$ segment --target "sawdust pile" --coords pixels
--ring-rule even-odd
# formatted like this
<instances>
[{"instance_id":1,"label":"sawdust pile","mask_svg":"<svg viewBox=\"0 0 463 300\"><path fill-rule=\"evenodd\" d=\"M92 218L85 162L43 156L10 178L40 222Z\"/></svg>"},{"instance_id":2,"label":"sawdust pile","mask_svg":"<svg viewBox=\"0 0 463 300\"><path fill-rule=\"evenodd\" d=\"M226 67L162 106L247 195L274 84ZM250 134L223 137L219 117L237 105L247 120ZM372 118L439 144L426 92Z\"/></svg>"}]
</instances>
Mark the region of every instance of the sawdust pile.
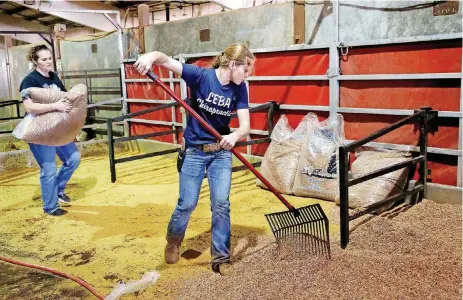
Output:
<instances>
[{"instance_id":1,"label":"sawdust pile","mask_svg":"<svg viewBox=\"0 0 463 300\"><path fill-rule=\"evenodd\" d=\"M185 283L183 290L177 297L181 299L424 299L461 299L461 206L436 204L430 201L425 201L397 215L377 217L357 228L351 235L351 241L346 250L341 250L337 241L332 242L332 257L330 261L312 256L300 257L289 251L282 253L277 251L274 244L255 254L235 263L231 274L227 277L211 274Z\"/></svg>"}]
</instances>

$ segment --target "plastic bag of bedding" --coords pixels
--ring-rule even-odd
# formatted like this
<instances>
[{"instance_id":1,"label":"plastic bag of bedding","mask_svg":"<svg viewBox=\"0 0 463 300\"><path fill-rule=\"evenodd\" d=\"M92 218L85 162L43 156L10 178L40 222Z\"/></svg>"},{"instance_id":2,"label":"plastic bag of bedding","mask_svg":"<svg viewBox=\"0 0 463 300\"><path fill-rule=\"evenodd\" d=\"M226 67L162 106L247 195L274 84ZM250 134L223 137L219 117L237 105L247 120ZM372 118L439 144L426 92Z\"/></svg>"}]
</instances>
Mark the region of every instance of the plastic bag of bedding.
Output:
<instances>
[{"instance_id":1,"label":"plastic bag of bedding","mask_svg":"<svg viewBox=\"0 0 463 300\"><path fill-rule=\"evenodd\" d=\"M294 183L292 191L297 196L309 197L327 200L331 201L335 201L335 197L339 194L338 175L338 148L345 143L344 126L344 121L342 115L338 114L333 120L327 120L320 122L316 128L306 136L299 159Z\"/></svg>"},{"instance_id":2,"label":"plastic bag of bedding","mask_svg":"<svg viewBox=\"0 0 463 300\"><path fill-rule=\"evenodd\" d=\"M282 115L272 131L271 138L271 142L265 153L260 169L261 173L280 193L291 194L299 158L304 139L308 133L312 131L318 123L317 115L309 113L301 120L296 129L291 128L285 115ZM258 178L257 185L264 188L268 188Z\"/></svg>"},{"instance_id":3,"label":"plastic bag of bedding","mask_svg":"<svg viewBox=\"0 0 463 300\"><path fill-rule=\"evenodd\" d=\"M56 102L62 99L67 99L72 105L72 109L68 112L62 112L52 111L47 113L35 115L29 114L19 123L13 132L14 136L29 143L39 144L51 146L59 146L67 144L73 141L85 123L87 112L87 87L82 84L77 84L68 92L44 88L28 88L27 91L29 97L33 102L38 103L47 104Z\"/></svg>"},{"instance_id":4,"label":"plastic bag of bedding","mask_svg":"<svg viewBox=\"0 0 463 300\"><path fill-rule=\"evenodd\" d=\"M409 168L403 168L392 172L388 173L379 177L374 178L356 185L349 187L349 208L363 208L383 200L400 192L403 190L408 179ZM408 160L412 156L407 152L399 152L390 150L366 148L361 148L361 151L356 153L356 158L352 164L351 170L353 178L359 177L371 172ZM380 213L391 207L393 202L380 208L375 212ZM339 206L339 197L337 197L336 202Z\"/></svg>"}]
</instances>

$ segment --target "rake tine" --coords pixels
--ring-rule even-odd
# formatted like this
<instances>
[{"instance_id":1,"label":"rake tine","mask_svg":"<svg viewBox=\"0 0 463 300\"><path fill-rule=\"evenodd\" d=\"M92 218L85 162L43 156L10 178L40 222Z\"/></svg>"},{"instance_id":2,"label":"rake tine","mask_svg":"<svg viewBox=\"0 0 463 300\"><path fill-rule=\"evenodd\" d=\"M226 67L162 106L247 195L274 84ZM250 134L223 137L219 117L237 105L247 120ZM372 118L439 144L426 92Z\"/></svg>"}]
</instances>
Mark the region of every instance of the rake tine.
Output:
<instances>
[{"instance_id":1,"label":"rake tine","mask_svg":"<svg viewBox=\"0 0 463 300\"><path fill-rule=\"evenodd\" d=\"M292 250L297 254L300 255L306 252L314 253L313 254L330 258L329 229L329 222L320 205L316 204L297 209L298 214L295 214L294 211L290 211L266 215L268 221L277 240L278 247L280 247L289 242L293 243L296 247Z\"/></svg>"},{"instance_id":2,"label":"rake tine","mask_svg":"<svg viewBox=\"0 0 463 300\"><path fill-rule=\"evenodd\" d=\"M308 233L310 232L309 228L310 220L309 221L308 217L305 212L301 214L303 216L304 222L303 227L302 225L302 230L304 238L304 243L310 243L310 235Z\"/></svg>"},{"instance_id":3,"label":"rake tine","mask_svg":"<svg viewBox=\"0 0 463 300\"><path fill-rule=\"evenodd\" d=\"M315 251L314 251L318 256L319 254L319 243L317 238L316 235L318 235L318 230L316 222L311 222L312 228L311 233L313 233L312 235L313 243L314 241ZM312 209L308 209L308 213L310 214L311 218L316 220L316 218L314 218L314 216L311 210Z\"/></svg>"},{"instance_id":4,"label":"rake tine","mask_svg":"<svg viewBox=\"0 0 463 300\"><path fill-rule=\"evenodd\" d=\"M321 254L323 255L323 249L324 247L322 239L322 230L320 226L319 218L318 217L316 222L317 232L317 239L319 243L319 249ZM314 208L313 214L316 215L317 215L317 212Z\"/></svg>"},{"instance_id":5,"label":"rake tine","mask_svg":"<svg viewBox=\"0 0 463 300\"><path fill-rule=\"evenodd\" d=\"M324 248L323 235L322 233L323 231L320 225L320 221L318 220L316 221L317 233L317 238L319 245L320 249L319 247L320 252L323 256L324 253L323 250ZM315 210L313 213L316 214L317 214Z\"/></svg>"}]
</instances>

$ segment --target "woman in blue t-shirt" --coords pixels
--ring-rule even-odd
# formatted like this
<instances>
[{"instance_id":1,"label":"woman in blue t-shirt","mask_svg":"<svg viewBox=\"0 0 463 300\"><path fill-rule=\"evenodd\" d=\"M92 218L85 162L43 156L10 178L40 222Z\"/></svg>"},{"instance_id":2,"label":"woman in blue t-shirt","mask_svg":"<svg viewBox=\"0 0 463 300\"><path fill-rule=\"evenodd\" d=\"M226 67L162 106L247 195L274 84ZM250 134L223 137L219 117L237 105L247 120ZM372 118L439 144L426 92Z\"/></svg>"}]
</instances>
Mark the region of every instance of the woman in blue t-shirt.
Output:
<instances>
[{"instance_id":1,"label":"woman in blue t-shirt","mask_svg":"<svg viewBox=\"0 0 463 300\"><path fill-rule=\"evenodd\" d=\"M191 105L195 111L223 136L222 140L218 141L194 118L189 116L184 134L185 146L185 157L180 172L180 187L178 203L169 222L167 233L167 244L165 250L165 259L168 264L176 263L179 259L179 247L184 237L189 219L197 204L205 170L207 174L210 188L212 217L212 270L224 275L228 272L230 265L230 206L229 197L231 182L232 155L231 150L237 141L248 136L250 129L250 119L248 107L248 93L244 81L252 71L256 56L243 44L231 44L212 61L212 68L208 69L189 64L184 64L160 52L155 51L141 56L135 64L138 72L145 75L154 63L166 68L180 75L186 82L190 89ZM236 109L239 122L239 128L231 133L229 126L232 113Z\"/></svg>"},{"instance_id":2,"label":"woman in blue t-shirt","mask_svg":"<svg viewBox=\"0 0 463 300\"><path fill-rule=\"evenodd\" d=\"M40 175L41 191L43 202L43 209L46 214L57 216L63 215L68 212L60 208L58 201L64 205L69 205L71 200L64 192L67 183L78 166L80 162L80 154L74 142L61 146L51 146L29 143L29 147L40 167ZM29 114L44 114L52 111L69 112L72 107L71 103L65 99L50 104L34 103L30 98L27 89L32 87L58 89L56 90L66 91L64 85L53 70L53 61L51 51L44 45L40 45L31 48L27 57L34 65L35 69L24 78L20 86L20 90L26 112ZM57 174L56 155L64 163Z\"/></svg>"}]
</instances>

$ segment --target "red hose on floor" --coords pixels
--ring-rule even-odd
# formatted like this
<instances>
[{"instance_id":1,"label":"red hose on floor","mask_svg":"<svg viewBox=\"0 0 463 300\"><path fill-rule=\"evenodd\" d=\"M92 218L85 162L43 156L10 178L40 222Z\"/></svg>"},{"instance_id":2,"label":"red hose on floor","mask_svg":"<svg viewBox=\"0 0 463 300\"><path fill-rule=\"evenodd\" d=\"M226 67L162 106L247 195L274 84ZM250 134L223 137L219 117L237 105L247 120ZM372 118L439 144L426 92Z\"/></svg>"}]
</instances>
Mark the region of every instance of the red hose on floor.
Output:
<instances>
[{"instance_id":1,"label":"red hose on floor","mask_svg":"<svg viewBox=\"0 0 463 300\"><path fill-rule=\"evenodd\" d=\"M50 268L40 266L32 264L30 264L18 261L1 256L0 255L0 260L13 264L24 266L26 267L38 269L43 271L61 276L72 280L79 284L85 288L99 299L104 299L104 296L100 295L95 289L83 280L81 279Z\"/></svg>"}]
</instances>

